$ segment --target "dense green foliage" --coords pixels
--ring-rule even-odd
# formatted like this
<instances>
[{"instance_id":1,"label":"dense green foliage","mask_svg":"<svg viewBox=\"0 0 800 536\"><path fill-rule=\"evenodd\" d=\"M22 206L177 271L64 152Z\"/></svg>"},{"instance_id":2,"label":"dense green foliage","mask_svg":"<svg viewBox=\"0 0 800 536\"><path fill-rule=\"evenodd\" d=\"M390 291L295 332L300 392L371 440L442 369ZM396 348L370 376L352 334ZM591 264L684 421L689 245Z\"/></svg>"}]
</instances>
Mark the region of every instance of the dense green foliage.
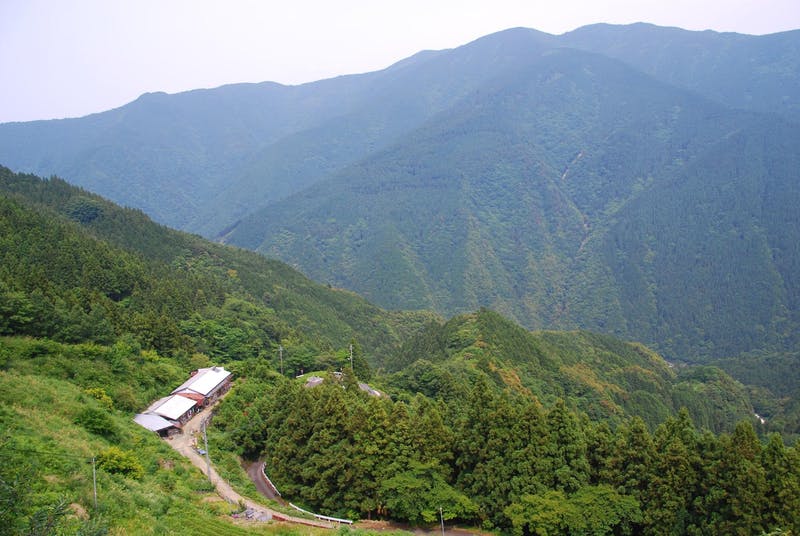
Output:
<instances>
[{"instance_id":1,"label":"dense green foliage","mask_svg":"<svg viewBox=\"0 0 800 536\"><path fill-rule=\"evenodd\" d=\"M800 438L800 356L796 353L758 353L715 361L714 364L745 383L749 391L750 398L757 413L766 420L768 426L773 429L782 431L786 437Z\"/></svg>"},{"instance_id":2,"label":"dense green foliage","mask_svg":"<svg viewBox=\"0 0 800 536\"><path fill-rule=\"evenodd\" d=\"M297 364L321 352L341 348L355 339L372 362L379 362L406 335L418 329L431 315L424 313L389 313L348 292L333 290L314 283L284 264L241 250L212 244L198 237L176 232L155 224L138 211L123 209L57 179L45 180L0 170L0 245L0 334L16 334L46 337L65 342L113 343L125 334L142 347L174 355L201 352L217 360L234 360L257 356L278 361L278 344L284 345L287 362Z\"/></svg>"},{"instance_id":3,"label":"dense green foliage","mask_svg":"<svg viewBox=\"0 0 800 536\"><path fill-rule=\"evenodd\" d=\"M436 522L441 506L443 518L519 534L753 534L775 529L800 530L800 452L784 445L777 433L762 445L749 421L742 421L728 434L698 433L687 411L669 417L651 433L639 417L625 419L612 429L605 422L591 421L568 409L562 399L545 408L529 393L495 388L483 377L466 388L464 395L435 401L420 394L396 401L368 396L347 372L340 381L330 380L312 388L273 374L250 376L245 384L223 402L217 421L230 448L251 456L264 454L269 475L285 496L328 515L388 517L422 524Z\"/></svg>"},{"instance_id":4,"label":"dense green foliage","mask_svg":"<svg viewBox=\"0 0 800 536\"><path fill-rule=\"evenodd\" d=\"M531 328L588 329L643 341L675 360L697 361L760 349L794 349L798 343L798 256L800 195L794 170L800 167L800 128L773 118L734 111L658 82L608 59L571 50L557 50L530 57L512 73L448 110L392 147L342 171L338 175L243 221L226 239L301 266L312 278L356 290L374 302L393 308L432 308L449 315L488 306Z\"/></svg>"},{"instance_id":5,"label":"dense green foliage","mask_svg":"<svg viewBox=\"0 0 800 536\"><path fill-rule=\"evenodd\" d=\"M322 362L343 367L345 359L334 351L354 342L360 370L370 370L365 357L377 360L431 315L386 313L350 293L316 285L288 267L252 253L221 246L153 224L139 211L123 209L55 178L47 181L0 168L0 507L3 534L102 534L106 533L143 534L185 533L188 526L203 534L252 534L218 518L238 507L203 501L212 495L210 484L158 439L134 423L130 417L181 383L190 370L222 362L234 370L246 363L278 367L278 345L284 347L287 374ZM95 457L98 474L99 508L94 509L90 460Z\"/></svg>"},{"instance_id":6,"label":"dense green foliage","mask_svg":"<svg viewBox=\"0 0 800 536\"><path fill-rule=\"evenodd\" d=\"M691 367L674 370L659 356L640 344L623 342L611 337L585 332L529 332L492 311L482 310L475 314L456 317L443 324L432 324L420 335L409 340L388 363L389 370L397 371L386 380L393 387L447 400L463 395L464 385L483 377L496 386L534 395L548 406L561 398L594 420L617 421L626 417L638 416L653 428L683 407L687 408L697 425L717 432L731 431L735 422L751 417L752 410L746 389L720 370L712 367Z\"/></svg>"}]
</instances>

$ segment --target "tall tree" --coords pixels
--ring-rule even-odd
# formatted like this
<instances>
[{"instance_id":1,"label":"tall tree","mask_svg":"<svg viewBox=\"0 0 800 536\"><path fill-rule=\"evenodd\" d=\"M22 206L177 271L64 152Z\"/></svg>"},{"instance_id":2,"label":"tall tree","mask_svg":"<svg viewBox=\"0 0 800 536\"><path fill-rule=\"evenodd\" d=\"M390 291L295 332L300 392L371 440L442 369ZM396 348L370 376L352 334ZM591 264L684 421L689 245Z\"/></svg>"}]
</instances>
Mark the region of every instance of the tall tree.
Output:
<instances>
[{"instance_id":1,"label":"tall tree","mask_svg":"<svg viewBox=\"0 0 800 536\"><path fill-rule=\"evenodd\" d=\"M547 414L548 440L546 447L546 463L550 466L548 487L568 493L573 493L588 483L590 470L586 454L586 440L578 420L574 414L568 410L564 401L560 398Z\"/></svg>"},{"instance_id":2,"label":"tall tree","mask_svg":"<svg viewBox=\"0 0 800 536\"><path fill-rule=\"evenodd\" d=\"M656 430L654 444L655 452L653 467L648 487L643 500L646 507L646 532L650 534L685 534L690 523L691 502L698 489L698 472L701 462L697 449L696 431L687 411L683 408L677 417L670 417Z\"/></svg>"},{"instance_id":3,"label":"tall tree","mask_svg":"<svg viewBox=\"0 0 800 536\"><path fill-rule=\"evenodd\" d=\"M779 528L796 532L800 532L800 460L795 449L787 449L779 434L774 433L769 436L768 442L763 450L761 462L764 469L766 484L764 499L764 523L768 529L773 530Z\"/></svg>"},{"instance_id":4,"label":"tall tree","mask_svg":"<svg viewBox=\"0 0 800 536\"><path fill-rule=\"evenodd\" d=\"M608 461L603 480L613 485L621 493L631 495L641 502L645 502L647 489L652 476L655 451L651 436L644 422L641 418L636 417L618 428L616 447Z\"/></svg>"},{"instance_id":5,"label":"tall tree","mask_svg":"<svg viewBox=\"0 0 800 536\"><path fill-rule=\"evenodd\" d=\"M711 514L711 527L719 534L744 535L760 533L766 528L763 515L764 509L764 498L767 491L767 483L761 461L761 445L750 421L741 421L736 427L732 435L726 435L721 438L721 454L716 471L716 486L719 491L715 493L716 503Z\"/></svg>"}]
</instances>

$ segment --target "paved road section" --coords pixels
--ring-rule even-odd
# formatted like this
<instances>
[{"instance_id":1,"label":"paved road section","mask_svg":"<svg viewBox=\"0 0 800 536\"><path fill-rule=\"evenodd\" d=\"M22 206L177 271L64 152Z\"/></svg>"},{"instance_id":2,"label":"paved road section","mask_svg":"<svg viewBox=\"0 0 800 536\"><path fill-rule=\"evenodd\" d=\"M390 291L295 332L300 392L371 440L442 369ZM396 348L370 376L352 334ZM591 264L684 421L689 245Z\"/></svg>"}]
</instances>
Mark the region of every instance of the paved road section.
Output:
<instances>
[{"instance_id":1,"label":"paved road section","mask_svg":"<svg viewBox=\"0 0 800 536\"><path fill-rule=\"evenodd\" d=\"M257 461L249 464L246 468L248 475L253 482L259 492L266 497L285 505L285 502L271 483L264 477L264 462Z\"/></svg>"}]
</instances>

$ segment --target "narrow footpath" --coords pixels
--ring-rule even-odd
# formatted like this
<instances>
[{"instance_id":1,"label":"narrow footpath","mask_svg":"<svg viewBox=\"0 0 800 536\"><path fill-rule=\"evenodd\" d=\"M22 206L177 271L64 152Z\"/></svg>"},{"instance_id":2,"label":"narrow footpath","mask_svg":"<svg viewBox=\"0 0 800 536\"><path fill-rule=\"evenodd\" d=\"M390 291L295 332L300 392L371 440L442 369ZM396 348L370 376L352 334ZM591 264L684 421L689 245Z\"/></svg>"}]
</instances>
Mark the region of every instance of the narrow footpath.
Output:
<instances>
[{"instance_id":1,"label":"narrow footpath","mask_svg":"<svg viewBox=\"0 0 800 536\"><path fill-rule=\"evenodd\" d=\"M253 519L271 519L323 528L335 528L332 524L292 516L272 510L241 495L234 490L227 481L223 480L214 469L213 464L208 469L205 457L200 455L195 449L195 437L198 437L198 445L202 445L202 423L211 416L215 405L212 405L197 414L183 426L183 433L166 440L169 445L180 454L186 458L205 475L209 476L207 469L210 470L210 480L214 485L219 496L230 503L235 504L243 504L254 512Z\"/></svg>"}]
</instances>

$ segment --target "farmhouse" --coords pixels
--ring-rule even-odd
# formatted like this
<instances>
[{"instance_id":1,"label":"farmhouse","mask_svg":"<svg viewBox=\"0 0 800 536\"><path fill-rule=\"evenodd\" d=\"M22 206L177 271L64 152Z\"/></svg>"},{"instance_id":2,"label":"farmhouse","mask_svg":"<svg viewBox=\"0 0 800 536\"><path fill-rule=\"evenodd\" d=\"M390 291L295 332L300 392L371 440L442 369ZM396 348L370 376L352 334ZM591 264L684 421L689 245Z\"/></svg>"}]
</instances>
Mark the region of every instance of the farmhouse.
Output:
<instances>
[{"instance_id":1,"label":"farmhouse","mask_svg":"<svg viewBox=\"0 0 800 536\"><path fill-rule=\"evenodd\" d=\"M230 388L232 375L222 367L201 368L193 372L189 379L173 391L170 396L162 398L150 405L144 413L135 415L134 421L149 430L156 432L162 436L168 436L180 431L182 426L204 407L210 405Z\"/></svg>"}]
</instances>

